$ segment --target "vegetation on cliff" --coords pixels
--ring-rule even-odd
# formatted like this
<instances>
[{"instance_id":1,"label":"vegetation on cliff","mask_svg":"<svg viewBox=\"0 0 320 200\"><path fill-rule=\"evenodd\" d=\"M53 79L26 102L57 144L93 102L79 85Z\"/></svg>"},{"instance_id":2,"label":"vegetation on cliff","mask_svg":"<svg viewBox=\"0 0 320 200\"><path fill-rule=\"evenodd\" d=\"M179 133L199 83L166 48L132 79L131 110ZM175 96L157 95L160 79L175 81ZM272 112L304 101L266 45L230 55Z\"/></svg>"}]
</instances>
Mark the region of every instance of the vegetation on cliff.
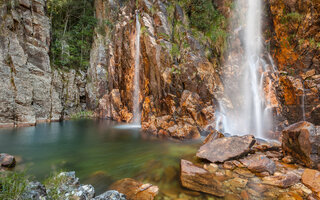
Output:
<instances>
[{"instance_id":1,"label":"vegetation on cliff","mask_svg":"<svg viewBox=\"0 0 320 200\"><path fill-rule=\"evenodd\" d=\"M204 45L206 52L206 56L210 59L215 58L213 59L220 58L223 54L226 46L227 32L227 20L223 14L215 7L213 1L209 0L180 0L178 1L171 1L172 7L173 8L177 5L181 6L185 13L186 21L182 24L176 19L172 19L174 28L177 29L182 26L192 30L194 36ZM179 43L179 37L177 37L179 30L174 34L173 41L174 43L172 53L179 52L179 45L183 48L187 46L183 44L181 46ZM168 12L172 11L177 12L177 10L173 9L169 7Z\"/></svg>"},{"instance_id":2,"label":"vegetation on cliff","mask_svg":"<svg viewBox=\"0 0 320 200\"><path fill-rule=\"evenodd\" d=\"M48 14L52 22L52 33L51 56L51 62L53 66L72 68L87 68L89 64L91 44L92 45L94 28L96 24L96 20L94 16L94 0L48 0Z\"/></svg>"}]
</instances>

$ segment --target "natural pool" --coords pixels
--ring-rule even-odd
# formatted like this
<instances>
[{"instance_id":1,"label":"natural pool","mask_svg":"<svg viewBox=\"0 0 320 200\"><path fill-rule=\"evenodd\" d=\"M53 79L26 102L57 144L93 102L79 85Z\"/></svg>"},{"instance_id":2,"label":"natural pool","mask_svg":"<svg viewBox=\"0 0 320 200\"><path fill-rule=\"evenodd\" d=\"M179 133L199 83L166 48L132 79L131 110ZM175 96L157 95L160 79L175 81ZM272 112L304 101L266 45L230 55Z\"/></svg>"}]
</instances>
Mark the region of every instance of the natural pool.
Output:
<instances>
[{"instance_id":1,"label":"natural pool","mask_svg":"<svg viewBox=\"0 0 320 200\"><path fill-rule=\"evenodd\" d=\"M185 158L192 159L201 143L200 141L184 142L176 142L168 140L162 140L146 136L136 129L127 130L115 128L118 124L114 122L106 120L81 120L77 121L66 121L58 123L40 124L35 127L8 129L0 129L0 151L14 155L18 158L18 163L15 170L20 170L24 169L38 180L43 180L55 171L76 171L76 174L82 184L91 184L95 187L97 195L107 190L109 185L118 180L125 178L133 178L145 182L149 182L160 187L160 194L158 198L165 196L175 199L183 194L188 192L180 187L179 180L179 164L181 158ZM196 198L207 199L207 196L199 196Z\"/></svg>"}]
</instances>

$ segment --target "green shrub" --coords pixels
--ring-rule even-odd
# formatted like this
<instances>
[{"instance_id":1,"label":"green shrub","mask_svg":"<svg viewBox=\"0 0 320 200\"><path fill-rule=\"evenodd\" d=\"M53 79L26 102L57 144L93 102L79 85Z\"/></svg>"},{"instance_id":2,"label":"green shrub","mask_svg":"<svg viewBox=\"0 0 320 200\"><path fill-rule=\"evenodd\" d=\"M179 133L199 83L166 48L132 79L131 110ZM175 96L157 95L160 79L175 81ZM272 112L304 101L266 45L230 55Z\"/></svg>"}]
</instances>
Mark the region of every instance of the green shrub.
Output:
<instances>
[{"instance_id":1,"label":"green shrub","mask_svg":"<svg viewBox=\"0 0 320 200\"><path fill-rule=\"evenodd\" d=\"M90 55L90 51L93 40L94 29L97 23L97 21L94 16L93 0L48 0L48 10L52 23L52 42L50 51L52 64L59 67L63 66L67 68L79 68L86 69L89 65Z\"/></svg>"},{"instance_id":2,"label":"green shrub","mask_svg":"<svg viewBox=\"0 0 320 200\"><path fill-rule=\"evenodd\" d=\"M59 200L64 199L64 194L60 193L59 192L59 187L66 182L68 178L65 176L60 176L58 175L62 172L56 172L53 174L44 181L44 184L47 190L48 195L50 198L50 200Z\"/></svg>"},{"instance_id":3,"label":"green shrub","mask_svg":"<svg viewBox=\"0 0 320 200\"><path fill-rule=\"evenodd\" d=\"M94 116L94 112L92 111L81 111L77 113L76 113L72 115L71 114L71 119L88 119L93 117Z\"/></svg>"},{"instance_id":4,"label":"green shrub","mask_svg":"<svg viewBox=\"0 0 320 200\"><path fill-rule=\"evenodd\" d=\"M21 196L26 190L26 189L28 182L28 178L24 172L1 172L0 177L0 199L9 200L18 200L22 199Z\"/></svg>"}]
</instances>

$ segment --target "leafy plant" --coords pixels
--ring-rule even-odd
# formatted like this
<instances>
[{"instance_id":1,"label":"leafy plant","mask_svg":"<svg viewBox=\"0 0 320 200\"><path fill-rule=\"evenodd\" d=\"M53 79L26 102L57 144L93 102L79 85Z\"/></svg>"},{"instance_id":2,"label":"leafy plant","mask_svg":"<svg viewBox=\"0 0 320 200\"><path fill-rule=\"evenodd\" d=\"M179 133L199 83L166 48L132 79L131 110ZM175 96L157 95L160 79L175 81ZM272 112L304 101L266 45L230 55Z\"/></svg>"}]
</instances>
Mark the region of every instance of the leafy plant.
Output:
<instances>
[{"instance_id":1,"label":"leafy plant","mask_svg":"<svg viewBox=\"0 0 320 200\"><path fill-rule=\"evenodd\" d=\"M0 199L11 200L18 200L22 199L22 195L26 190L26 189L28 182L28 178L25 173L26 172L2 172L0 175Z\"/></svg>"},{"instance_id":2,"label":"leafy plant","mask_svg":"<svg viewBox=\"0 0 320 200\"><path fill-rule=\"evenodd\" d=\"M59 176L60 172L56 172L54 173L44 181L44 184L47 189L48 196L49 196L51 200L57 200L64 199L64 194L60 193L59 191L59 187L67 181L67 177L65 176Z\"/></svg>"},{"instance_id":3,"label":"leafy plant","mask_svg":"<svg viewBox=\"0 0 320 200\"><path fill-rule=\"evenodd\" d=\"M85 119L92 118L94 116L94 112L92 111L81 111L77 113L76 113L72 115L71 114L71 119Z\"/></svg>"},{"instance_id":4,"label":"leafy plant","mask_svg":"<svg viewBox=\"0 0 320 200\"><path fill-rule=\"evenodd\" d=\"M97 22L94 16L93 0L48 0L48 10L52 23L52 42L50 51L52 64L59 67L63 66L67 68L87 68L89 65L90 51L93 40L94 29L97 23Z\"/></svg>"}]
</instances>

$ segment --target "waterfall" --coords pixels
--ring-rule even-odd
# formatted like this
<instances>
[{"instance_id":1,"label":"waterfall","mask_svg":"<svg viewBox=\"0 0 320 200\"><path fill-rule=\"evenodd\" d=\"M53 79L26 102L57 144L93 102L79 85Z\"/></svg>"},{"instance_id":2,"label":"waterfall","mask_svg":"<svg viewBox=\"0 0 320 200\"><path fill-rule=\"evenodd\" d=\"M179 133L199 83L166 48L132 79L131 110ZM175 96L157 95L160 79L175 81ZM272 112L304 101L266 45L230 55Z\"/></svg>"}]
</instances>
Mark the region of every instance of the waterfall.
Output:
<instances>
[{"instance_id":1,"label":"waterfall","mask_svg":"<svg viewBox=\"0 0 320 200\"><path fill-rule=\"evenodd\" d=\"M138 125L142 124L141 123L141 116L139 103L140 89L139 85L140 69L140 34L141 26L139 20L139 14L140 13L136 12L136 29L135 48L135 59L134 72L134 76L133 91L134 89L133 96L133 124Z\"/></svg>"},{"instance_id":2,"label":"waterfall","mask_svg":"<svg viewBox=\"0 0 320 200\"><path fill-rule=\"evenodd\" d=\"M232 29L234 34L230 42L231 46L226 63L223 69L223 81L225 86L224 97L219 102L220 110L216 113L217 117L216 128L220 131L229 133L235 135L254 134L256 137L265 138L265 134L271 127L271 109L267 109L264 91L264 84L267 74L275 69L273 62L269 65L263 59L261 26L262 14L262 0L238 0L235 8L235 12L232 23ZM238 40L241 44L235 42Z\"/></svg>"},{"instance_id":3,"label":"waterfall","mask_svg":"<svg viewBox=\"0 0 320 200\"><path fill-rule=\"evenodd\" d=\"M303 117L303 121L306 121L305 106L305 95L304 82L301 83L303 83L302 86L303 87L302 90L303 92L302 97L302 101L301 106Z\"/></svg>"}]
</instances>

